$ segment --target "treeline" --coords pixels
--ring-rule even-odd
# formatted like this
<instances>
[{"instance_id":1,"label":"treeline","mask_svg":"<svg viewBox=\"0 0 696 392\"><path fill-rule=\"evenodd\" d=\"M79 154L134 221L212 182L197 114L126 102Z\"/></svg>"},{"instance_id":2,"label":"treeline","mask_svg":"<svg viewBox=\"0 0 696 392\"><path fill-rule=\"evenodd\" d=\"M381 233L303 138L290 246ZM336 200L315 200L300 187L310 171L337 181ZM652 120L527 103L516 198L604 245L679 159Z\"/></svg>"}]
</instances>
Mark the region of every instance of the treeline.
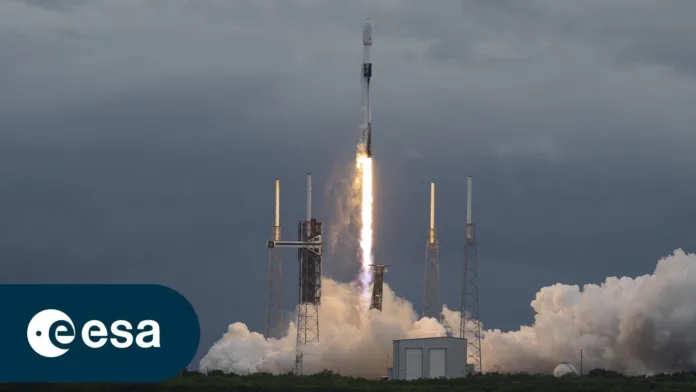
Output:
<instances>
[{"instance_id":1,"label":"treeline","mask_svg":"<svg viewBox=\"0 0 696 392\"><path fill-rule=\"evenodd\" d=\"M306 376L258 374L245 375L227 374L217 371L206 374L190 371L184 371L178 376L165 382L148 384L0 384L0 392L26 391L31 392L91 391L102 392L172 391L187 392L210 391L380 391L453 391L488 392L499 391L503 392L552 391L576 392L595 391L627 391L632 392L655 391L696 391L696 372L662 375L647 377L642 376L630 377L615 372L596 369L581 377L569 376L558 378L548 375L508 374L487 374L458 379L399 381L370 380L340 375L328 371Z\"/></svg>"}]
</instances>

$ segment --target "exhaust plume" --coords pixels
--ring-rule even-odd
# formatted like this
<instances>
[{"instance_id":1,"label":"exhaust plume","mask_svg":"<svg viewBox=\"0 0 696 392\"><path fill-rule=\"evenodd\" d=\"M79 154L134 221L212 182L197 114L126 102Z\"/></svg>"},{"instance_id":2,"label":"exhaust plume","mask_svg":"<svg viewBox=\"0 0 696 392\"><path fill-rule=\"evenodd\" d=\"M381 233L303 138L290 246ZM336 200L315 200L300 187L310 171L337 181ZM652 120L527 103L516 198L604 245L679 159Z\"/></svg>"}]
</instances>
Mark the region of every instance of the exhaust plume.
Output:
<instances>
[{"instance_id":1,"label":"exhaust plume","mask_svg":"<svg viewBox=\"0 0 696 392\"><path fill-rule=\"evenodd\" d=\"M531 305L536 312L534 325L522 327L516 332L487 331L482 342L484 369L497 365L505 372L550 372L559 362L568 361L579 367L579 350L583 349L583 369L601 368L629 374L649 374L692 370L696 370L696 301L696 255L678 249L671 255L659 260L653 274L631 278L608 277L601 285L587 284L581 289L576 285L558 284L540 289Z\"/></svg>"},{"instance_id":2,"label":"exhaust plume","mask_svg":"<svg viewBox=\"0 0 696 392\"><path fill-rule=\"evenodd\" d=\"M348 159L337 161L327 182L325 193L325 200L331 200L333 204L329 224L324 226L329 228L325 233L323 268L327 275L343 281L352 281L356 276L356 265L361 266L360 238L362 223L362 179L355 155Z\"/></svg>"},{"instance_id":3,"label":"exhaust plume","mask_svg":"<svg viewBox=\"0 0 696 392\"><path fill-rule=\"evenodd\" d=\"M373 233L372 229L373 223L373 181L372 158L360 152L356 158L361 190L361 212L360 250L358 259L361 263L361 268L359 280L362 284L362 302L365 306L369 306L370 294L370 289L372 282L372 274L370 265L374 263L372 254L373 246Z\"/></svg>"},{"instance_id":4,"label":"exhaust plume","mask_svg":"<svg viewBox=\"0 0 696 392\"><path fill-rule=\"evenodd\" d=\"M440 336L445 335L445 328L433 318L419 319L411 304L407 301L396 296L386 283L384 284L383 311L373 310L363 310L361 302L361 286L357 283L340 283L325 277L322 282L322 303L319 313L321 329L321 342L316 345L308 345L304 351L303 369L306 375L326 369L338 371L342 374L367 377L385 376L387 364L391 365L392 339ZM286 336L280 339L265 339L262 334L249 331L245 324L239 322L230 325L226 334L210 350L200 363L201 371L219 370L241 374L257 372L284 373L294 369L296 325L291 322Z\"/></svg>"},{"instance_id":5,"label":"exhaust plume","mask_svg":"<svg viewBox=\"0 0 696 392\"><path fill-rule=\"evenodd\" d=\"M517 331L505 332L495 329L485 331L482 342L484 371L551 373L557 364L566 361L579 368L579 353L583 349L583 369L601 368L629 374L647 374L696 370L696 301L696 255L678 249L671 255L659 260L653 274L630 278L609 277L600 285L588 284L583 287L559 284L542 288L530 304L536 313L533 326L523 326ZM419 319L410 302L396 296L385 282L383 311L361 309L359 283L340 283L324 277L320 323L322 327L321 344L306 347L304 365L307 374L327 369L353 376L374 377L385 375L387 366L391 366L392 339L442 336L452 332L457 336L459 313L443 306L444 325L431 318ZM293 369L296 331L295 323L290 323L287 335L280 339L266 339L260 334L251 331L241 322L228 326L228 331L210 350L200 363L201 370L220 370L237 373L258 372L284 373Z\"/></svg>"}]
</instances>

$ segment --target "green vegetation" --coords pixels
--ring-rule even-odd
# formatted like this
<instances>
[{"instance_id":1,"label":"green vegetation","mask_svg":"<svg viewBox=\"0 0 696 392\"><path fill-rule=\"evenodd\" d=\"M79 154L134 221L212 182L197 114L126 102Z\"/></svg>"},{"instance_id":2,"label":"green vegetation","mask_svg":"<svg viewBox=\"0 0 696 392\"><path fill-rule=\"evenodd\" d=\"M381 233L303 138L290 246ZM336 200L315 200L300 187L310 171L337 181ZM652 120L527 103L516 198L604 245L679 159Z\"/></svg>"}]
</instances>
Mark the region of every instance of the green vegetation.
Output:
<instances>
[{"instance_id":1,"label":"green vegetation","mask_svg":"<svg viewBox=\"0 0 696 392\"><path fill-rule=\"evenodd\" d=\"M148 384L0 384L0 392L22 391L33 392L90 391L102 392L149 391L175 392L222 391L390 391L441 391L500 392L557 391L569 392L582 391L599 391L606 392L623 391L632 392L655 391L696 391L696 372L648 377L628 377L612 372L594 370L582 377L569 377L556 378L550 375L502 374L489 374L469 377L465 379L438 380L394 381L369 380L338 375L328 371L313 375L300 377L285 375L273 376L268 374L238 375L213 372L206 375L196 372L185 371L180 376L162 383Z\"/></svg>"}]
</instances>

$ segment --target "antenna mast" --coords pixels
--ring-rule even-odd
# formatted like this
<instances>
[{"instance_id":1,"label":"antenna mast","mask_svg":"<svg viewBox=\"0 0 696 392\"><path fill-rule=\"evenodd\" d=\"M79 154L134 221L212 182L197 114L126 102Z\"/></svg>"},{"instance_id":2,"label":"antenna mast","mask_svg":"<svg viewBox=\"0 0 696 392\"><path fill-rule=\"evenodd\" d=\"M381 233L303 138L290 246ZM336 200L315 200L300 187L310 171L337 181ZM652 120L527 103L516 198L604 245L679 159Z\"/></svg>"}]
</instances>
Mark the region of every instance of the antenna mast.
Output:
<instances>
[{"instance_id":1,"label":"antenna mast","mask_svg":"<svg viewBox=\"0 0 696 392\"><path fill-rule=\"evenodd\" d=\"M268 337L278 338L282 337L284 324L283 319L282 296L282 252L280 248L269 248L269 257L267 287L267 300L265 312L264 335ZM280 181L276 178L275 185L275 220L271 236L271 241L280 241Z\"/></svg>"},{"instance_id":2,"label":"antenna mast","mask_svg":"<svg viewBox=\"0 0 696 392\"><path fill-rule=\"evenodd\" d=\"M431 317L440 320L441 308L439 268L439 247L436 228L435 230L435 183L431 182L430 213L430 224L428 240L426 244L426 253L425 276L423 300L422 317Z\"/></svg>"}]
</instances>

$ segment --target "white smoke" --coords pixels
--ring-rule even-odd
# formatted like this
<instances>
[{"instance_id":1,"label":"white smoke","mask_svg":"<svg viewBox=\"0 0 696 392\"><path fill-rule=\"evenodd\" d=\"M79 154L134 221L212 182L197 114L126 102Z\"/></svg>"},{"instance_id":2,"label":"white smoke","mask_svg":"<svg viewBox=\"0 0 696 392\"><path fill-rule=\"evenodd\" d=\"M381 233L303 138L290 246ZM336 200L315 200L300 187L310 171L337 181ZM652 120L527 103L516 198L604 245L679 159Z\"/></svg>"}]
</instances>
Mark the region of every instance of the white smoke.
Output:
<instances>
[{"instance_id":1,"label":"white smoke","mask_svg":"<svg viewBox=\"0 0 696 392\"><path fill-rule=\"evenodd\" d=\"M391 364L392 339L443 336L446 332L444 327L433 318L419 319L410 302L396 296L386 283L384 284L383 311L372 310L368 311L361 310L359 289L353 284L340 283L324 277L322 281L322 301L319 314L320 326L320 345L308 346L303 356L303 372L309 374L327 369L354 376L373 377L386 375L387 363ZM241 374L257 372L284 373L294 369L296 326L291 322L286 336L280 339L265 339L261 334L250 332L244 324L236 323L229 326L228 331L210 350L200 363L201 371L219 370Z\"/></svg>"},{"instance_id":2,"label":"white smoke","mask_svg":"<svg viewBox=\"0 0 696 392\"><path fill-rule=\"evenodd\" d=\"M322 269L325 275L332 276L345 280L351 280L356 277L360 266L358 259L359 240L357 235L360 231L361 206L360 177L357 173L355 158L353 155L350 159L337 161L328 179L325 191L325 200L332 200L330 224L324 226L325 240Z\"/></svg>"},{"instance_id":3,"label":"white smoke","mask_svg":"<svg viewBox=\"0 0 696 392\"><path fill-rule=\"evenodd\" d=\"M550 373L557 364L564 361L574 363L579 369L579 355L583 349L583 369L603 368L631 374L648 374L696 369L696 254L687 254L680 249L660 260L653 274L634 278L608 278L601 285L589 284L582 287L558 284L540 289L531 305L536 312L534 324L513 332L485 331L482 343L484 371ZM410 302L396 296L386 283L384 288L383 311L360 311L359 294L353 284L339 283L324 277L320 321L321 343L308 349L304 357L304 372L310 374L327 368L347 375L369 377L385 375L387 366L391 363L392 339L441 336L449 332L458 337L459 312L443 307L444 326L432 318L419 319ZM280 340L264 338L261 334L250 332L244 324L235 322L200 362L201 369L240 373L253 372L285 373L294 367L296 326L291 322L286 336Z\"/></svg>"},{"instance_id":4,"label":"white smoke","mask_svg":"<svg viewBox=\"0 0 696 392\"><path fill-rule=\"evenodd\" d=\"M536 312L534 326L524 326L518 331L504 333L499 330L487 331L483 343L484 368L498 366L505 372L528 372L549 371L560 362L567 361L579 366L580 350L583 350L583 369L603 368L629 374L648 374L696 369L696 255L678 249L671 255L658 261L654 274L631 278L608 277L602 285L588 284L582 287L558 284L540 289L531 305Z\"/></svg>"}]
</instances>

